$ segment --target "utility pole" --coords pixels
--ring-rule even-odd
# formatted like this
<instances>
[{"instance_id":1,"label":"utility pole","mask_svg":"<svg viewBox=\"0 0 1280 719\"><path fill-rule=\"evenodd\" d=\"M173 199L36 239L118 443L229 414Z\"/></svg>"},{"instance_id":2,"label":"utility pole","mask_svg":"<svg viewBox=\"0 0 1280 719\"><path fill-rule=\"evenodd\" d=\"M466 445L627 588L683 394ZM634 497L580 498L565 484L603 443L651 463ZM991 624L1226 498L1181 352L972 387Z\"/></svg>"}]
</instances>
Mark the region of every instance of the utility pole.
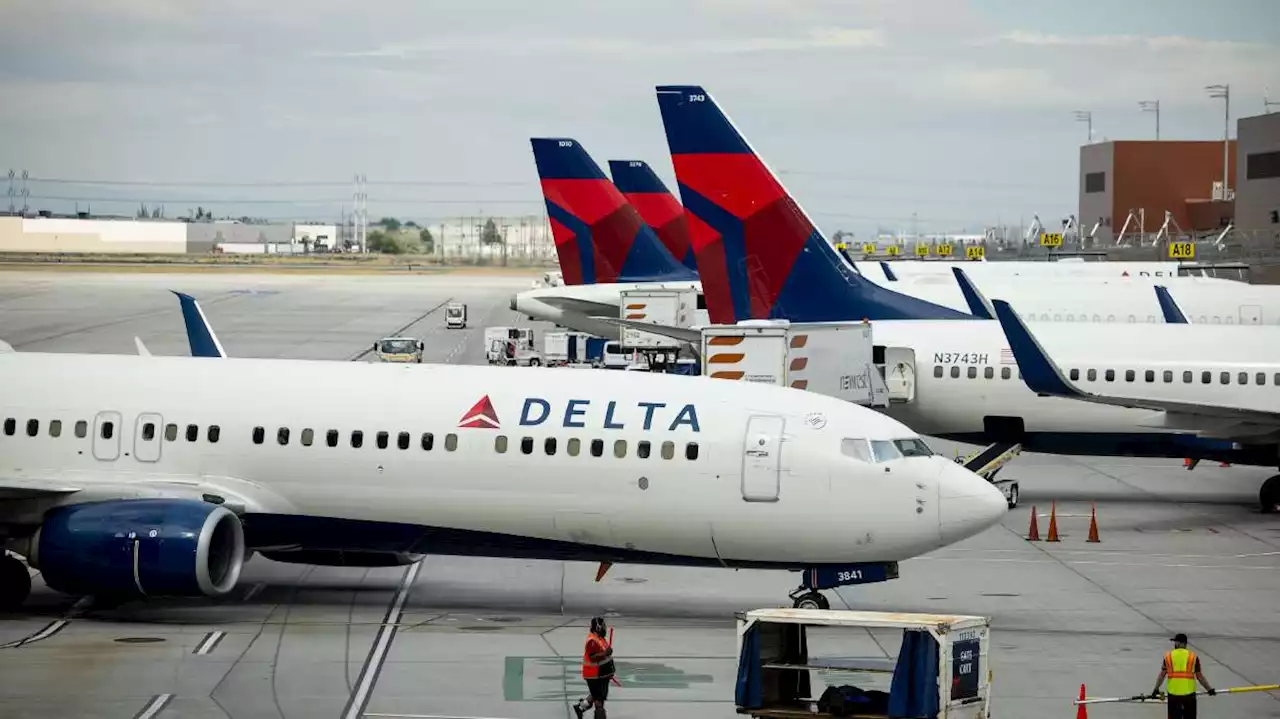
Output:
<instances>
[{"instance_id":1,"label":"utility pole","mask_svg":"<svg viewBox=\"0 0 1280 719\"><path fill-rule=\"evenodd\" d=\"M1076 111L1074 113L1076 120L1087 123L1088 133L1088 140L1087 144L1091 144L1093 140L1092 125L1092 115L1091 111Z\"/></svg>"},{"instance_id":2,"label":"utility pole","mask_svg":"<svg viewBox=\"0 0 1280 719\"><path fill-rule=\"evenodd\" d=\"M1223 191L1222 200L1226 200L1228 196L1227 191L1229 187L1229 103L1229 84L1209 85L1204 88L1210 93L1210 97L1224 99L1224 156L1223 179Z\"/></svg>"},{"instance_id":3,"label":"utility pole","mask_svg":"<svg viewBox=\"0 0 1280 719\"><path fill-rule=\"evenodd\" d=\"M1156 140L1159 141L1160 137L1160 104L1158 100L1153 101L1140 101L1139 104L1142 112L1154 112L1155 118Z\"/></svg>"}]
</instances>

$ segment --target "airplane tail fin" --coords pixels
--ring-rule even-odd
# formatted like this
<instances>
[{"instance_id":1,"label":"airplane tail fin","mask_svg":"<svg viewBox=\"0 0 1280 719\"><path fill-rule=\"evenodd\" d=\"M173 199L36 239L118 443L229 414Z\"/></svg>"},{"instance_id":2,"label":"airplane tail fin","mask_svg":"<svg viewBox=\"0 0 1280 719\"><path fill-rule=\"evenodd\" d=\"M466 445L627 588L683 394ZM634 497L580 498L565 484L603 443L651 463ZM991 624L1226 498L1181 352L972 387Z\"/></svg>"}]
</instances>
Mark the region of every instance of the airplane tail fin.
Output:
<instances>
[{"instance_id":1,"label":"airplane tail fin","mask_svg":"<svg viewBox=\"0 0 1280 719\"><path fill-rule=\"evenodd\" d=\"M696 274L679 264L576 140L565 138L531 138L531 144L566 284L582 284L696 279Z\"/></svg>"},{"instance_id":2,"label":"airplane tail fin","mask_svg":"<svg viewBox=\"0 0 1280 719\"><path fill-rule=\"evenodd\" d=\"M888 262L882 261L879 263L887 281L894 282L898 281L896 275L893 271Z\"/></svg>"},{"instance_id":3,"label":"airplane tail fin","mask_svg":"<svg viewBox=\"0 0 1280 719\"><path fill-rule=\"evenodd\" d=\"M221 344L204 314L197 300L191 296L183 293L171 290L179 299L181 306L189 344L191 356L196 357L212 357L223 358L227 356Z\"/></svg>"},{"instance_id":4,"label":"airplane tail fin","mask_svg":"<svg viewBox=\"0 0 1280 719\"><path fill-rule=\"evenodd\" d=\"M657 86L657 97L682 199L685 206L711 322L720 323L754 319L787 319L799 322L893 319L972 319L969 315L876 286L847 265L705 90L698 86Z\"/></svg>"},{"instance_id":5,"label":"airplane tail fin","mask_svg":"<svg viewBox=\"0 0 1280 719\"><path fill-rule=\"evenodd\" d=\"M995 319L994 308L988 299L979 291L977 287L960 267L953 266L952 271L959 285L961 292L972 315L982 319Z\"/></svg>"},{"instance_id":6,"label":"airplane tail fin","mask_svg":"<svg viewBox=\"0 0 1280 719\"><path fill-rule=\"evenodd\" d=\"M646 162L633 160L609 160L609 169L616 187L658 237L670 253L689 269L696 271L695 255L690 241L687 220L683 207Z\"/></svg>"}]
</instances>

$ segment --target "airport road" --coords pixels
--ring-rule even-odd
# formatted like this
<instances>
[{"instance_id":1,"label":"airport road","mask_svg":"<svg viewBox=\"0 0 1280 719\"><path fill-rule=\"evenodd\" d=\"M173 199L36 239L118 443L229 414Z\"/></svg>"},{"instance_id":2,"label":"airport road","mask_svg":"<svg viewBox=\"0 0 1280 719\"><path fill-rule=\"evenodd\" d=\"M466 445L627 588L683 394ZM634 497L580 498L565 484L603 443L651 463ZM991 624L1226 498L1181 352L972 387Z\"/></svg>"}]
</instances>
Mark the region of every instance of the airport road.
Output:
<instances>
[{"instance_id":1,"label":"airport road","mask_svg":"<svg viewBox=\"0 0 1280 719\"><path fill-rule=\"evenodd\" d=\"M584 693L577 669L587 619L604 612L615 625L621 687L612 689L610 717L731 717L736 666L733 610L781 605L796 576L787 573L617 566L597 585L594 565L427 556L416 568L326 568L276 563L258 557L246 565L241 587L229 602L178 601L94 610L36 584L28 609L0 621L0 644L32 639L21 647L0 649L0 717L169 717L226 718L342 716L572 717L568 704ZM1129 695L1150 690L1169 636L1185 630L1216 687L1276 682L1280 653L1280 523L1252 508L1266 469L1204 465L1189 473L1176 461L1070 458L1024 455L1003 471L1022 483L1022 503L998 529L902 565L902 579L832 594L833 607L984 614L993 617L993 666L997 716L1034 717L1074 716L1071 700L1084 682L1092 695ZM186 354L180 313L167 288L184 290L199 298L228 352L237 356L347 358L450 297L469 303L472 329L447 331L438 312L405 332L425 340L430 361L483 362L483 326L515 323L506 299L529 281L507 278L173 275L0 272L0 337L22 350L132 353L136 334L157 354ZM894 635L823 635L810 641L813 655L894 654L899 639ZM1266 693L1203 700L1214 719L1280 716L1280 700ZM1024 539L1033 503L1043 537L1055 500L1061 543L1029 543ZM1161 707L1092 707L1094 717L1156 716ZM1091 501L1096 500L1102 543L1085 543ZM864 675L822 675L821 680L877 687ZM956 445L933 443L950 456Z\"/></svg>"}]
</instances>

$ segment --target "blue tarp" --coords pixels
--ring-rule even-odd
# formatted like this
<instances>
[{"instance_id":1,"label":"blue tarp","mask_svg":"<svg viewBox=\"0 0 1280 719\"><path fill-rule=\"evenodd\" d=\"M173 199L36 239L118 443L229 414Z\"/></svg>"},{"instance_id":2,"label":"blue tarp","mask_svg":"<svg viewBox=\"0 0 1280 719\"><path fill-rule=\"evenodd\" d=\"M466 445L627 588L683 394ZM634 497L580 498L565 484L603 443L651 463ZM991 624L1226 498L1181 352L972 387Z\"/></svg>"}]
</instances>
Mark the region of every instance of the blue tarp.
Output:
<instances>
[{"instance_id":1,"label":"blue tarp","mask_svg":"<svg viewBox=\"0 0 1280 719\"><path fill-rule=\"evenodd\" d=\"M761 623L755 623L743 635L735 693L735 706L747 709L761 708L766 702L761 652ZM808 663L807 640L804 626L793 624L765 624L772 640L780 634L780 642L766 641L765 646L776 647L780 644L782 649L781 656L768 658L770 662L793 665L804 665ZM774 670L775 678L771 681L769 704L777 702L788 704L799 698L811 696L811 684L808 670Z\"/></svg>"},{"instance_id":2,"label":"blue tarp","mask_svg":"<svg viewBox=\"0 0 1280 719\"><path fill-rule=\"evenodd\" d=\"M903 639L890 689L888 716L892 719L934 719L939 712L938 681L939 660L937 643L927 632L919 630L904 630Z\"/></svg>"},{"instance_id":3,"label":"blue tarp","mask_svg":"<svg viewBox=\"0 0 1280 719\"><path fill-rule=\"evenodd\" d=\"M760 644L759 633L760 623L751 626L743 636L742 646L739 661L735 698L736 706L748 709L761 708L763 700L762 672L760 658Z\"/></svg>"}]
</instances>

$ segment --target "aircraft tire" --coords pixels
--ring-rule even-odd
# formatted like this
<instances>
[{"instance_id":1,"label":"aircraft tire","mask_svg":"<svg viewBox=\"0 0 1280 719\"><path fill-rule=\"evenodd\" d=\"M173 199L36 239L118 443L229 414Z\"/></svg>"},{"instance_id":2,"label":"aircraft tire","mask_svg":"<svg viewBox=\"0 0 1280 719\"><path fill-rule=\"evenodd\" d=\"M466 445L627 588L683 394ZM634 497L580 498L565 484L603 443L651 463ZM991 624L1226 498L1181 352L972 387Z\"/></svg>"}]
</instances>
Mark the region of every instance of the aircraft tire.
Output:
<instances>
[{"instance_id":1,"label":"aircraft tire","mask_svg":"<svg viewBox=\"0 0 1280 719\"><path fill-rule=\"evenodd\" d=\"M30 592L31 584L30 575L26 566L15 557L6 554L0 557L0 611L11 611L19 609L26 600Z\"/></svg>"},{"instance_id":2,"label":"aircraft tire","mask_svg":"<svg viewBox=\"0 0 1280 719\"><path fill-rule=\"evenodd\" d=\"M1263 514L1271 514L1277 512L1277 508L1280 507L1280 475L1276 475L1267 479L1260 488L1259 495L1260 509Z\"/></svg>"},{"instance_id":3,"label":"aircraft tire","mask_svg":"<svg viewBox=\"0 0 1280 719\"><path fill-rule=\"evenodd\" d=\"M825 596L819 592L815 591L810 591L794 599L793 608L806 609L817 609L826 610L830 608L829 602Z\"/></svg>"},{"instance_id":4,"label":"aircraft tire","mask_svg":"<svg viewBox=\"0 0 1280 719\"><path fill-rule=\"evenodd\" d=\"M1019 497L1019 486L1015 484L1010 487L1009 496L1007 502L1009 508L1012 509L1017 508Z\"/></svg>"}]
</instances>

